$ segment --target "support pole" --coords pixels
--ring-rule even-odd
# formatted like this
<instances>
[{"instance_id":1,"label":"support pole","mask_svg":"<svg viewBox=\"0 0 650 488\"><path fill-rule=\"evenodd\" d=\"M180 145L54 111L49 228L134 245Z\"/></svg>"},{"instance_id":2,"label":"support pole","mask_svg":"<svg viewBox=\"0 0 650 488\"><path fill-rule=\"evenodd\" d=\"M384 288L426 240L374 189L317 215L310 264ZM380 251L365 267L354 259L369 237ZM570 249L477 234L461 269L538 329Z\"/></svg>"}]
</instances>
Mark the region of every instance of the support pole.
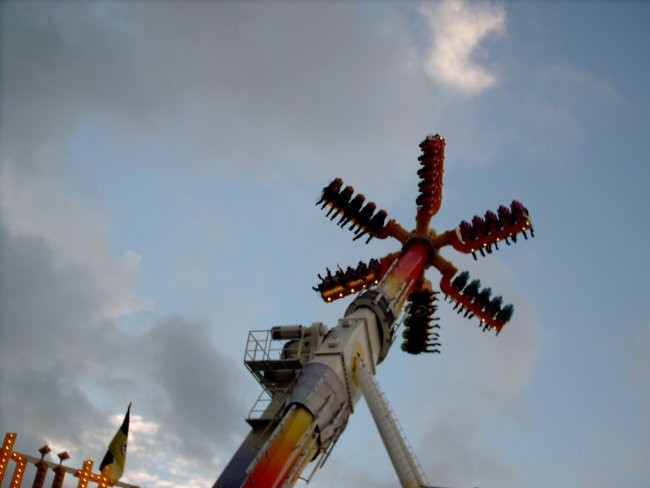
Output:
<instances>
[{"instance_id":1,"label":"support pole","mask_svg":"<svg viewBox=\"0 0 650 488\"><path fill-rule=\"evenodd\" d=\"M355 364L356 379L367 403L401 484L402 488L416 488L428 486L425 476L396 419L395 415L375 379L362 362L361 358L357 356Z\"/></svg>"}]
</instances>

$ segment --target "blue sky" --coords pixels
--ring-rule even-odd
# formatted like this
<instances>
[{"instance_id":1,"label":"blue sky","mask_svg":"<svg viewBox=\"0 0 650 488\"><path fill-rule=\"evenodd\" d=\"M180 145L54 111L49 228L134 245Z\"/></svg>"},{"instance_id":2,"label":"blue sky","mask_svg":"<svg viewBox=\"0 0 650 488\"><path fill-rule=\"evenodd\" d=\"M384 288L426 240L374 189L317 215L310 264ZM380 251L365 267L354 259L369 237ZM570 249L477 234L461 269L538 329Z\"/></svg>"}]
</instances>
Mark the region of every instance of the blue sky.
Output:
<instances>
[{"instance_id":1,"label":"blue sky","mask_svg":"<svg viewBox=\"0 0 650 488\"><path fill-rule=\"evenodd\" d=\"M313 205L325 184L338 175L408 228L414 223L419 143L429 133L441 133L447 140L442 208L431 225L440 232L517 197L529 208L537 236L478 261L445 248L442 254L515 305L515 316L497 339L441 305L443 354L411 358L396 347L377 372L380 381L431 483L447 487L646 486L650 483L650 325L647 316L649 146L650 5L644 2L441 2L340 2L305 4L294 2L2 2L0 14L0 430L19 432L18 449L32 454L45 442L72 455L70 465L101 457L128 404L134 402L125 480L154 488L211 486L247 431L244 418L260 390L241 364L247 331L320 320L333 327L347 303L324 304L311 289L325 266L346 265L396 250L396 244L375 240L365 247L329 222ZM397 486L397 481L365 405L360 401L346 431L312 486Z\"/></svg>"}]
</instances>

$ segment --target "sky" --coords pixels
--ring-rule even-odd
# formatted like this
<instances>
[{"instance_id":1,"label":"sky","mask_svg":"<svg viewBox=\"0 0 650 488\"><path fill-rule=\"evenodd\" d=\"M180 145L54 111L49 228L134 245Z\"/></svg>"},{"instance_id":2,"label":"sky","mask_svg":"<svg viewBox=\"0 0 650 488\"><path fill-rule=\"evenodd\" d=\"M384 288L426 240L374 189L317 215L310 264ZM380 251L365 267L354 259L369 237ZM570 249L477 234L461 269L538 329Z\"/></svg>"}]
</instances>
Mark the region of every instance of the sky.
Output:
<instances>
[{"instance_id":1,"label":"sky","mask_svg":"<svg viewBox=\"0 0 650 488\"><path fill-rule=\"evenodd\" d=\"M397 250L397 241L352 242L352 235L335 227L314 205L324 185L339 176L409 229L414 227L419 143L429 133L443 134L447 142L442 206L431 226L441 232L516 198L529 208L536 236L476 261L447 247L440 253L514 305L516 314L496 338L441 304L442 355L409 356L394 346L376 374L430 483L446 487L646 487L650 485L650 324L646 310L649 230L650 129L650 4L646 2L250 2L4 2L0 3L0 432L18 432L17 450L32 455L45 443L72 456L66 464L79 467L85 458L100 462L129 402L133 401L125 481L153 488L211 486L248 431L245 418L261 390L242 362L248 330L321 321L333 328L351 299L325 305L311 288L325 267L344 266ZM362 399L328 461L309 485L394 487L399 483ZM432 269L426 274L435 286L440 276Z\"/></svg>"}]
</instances>

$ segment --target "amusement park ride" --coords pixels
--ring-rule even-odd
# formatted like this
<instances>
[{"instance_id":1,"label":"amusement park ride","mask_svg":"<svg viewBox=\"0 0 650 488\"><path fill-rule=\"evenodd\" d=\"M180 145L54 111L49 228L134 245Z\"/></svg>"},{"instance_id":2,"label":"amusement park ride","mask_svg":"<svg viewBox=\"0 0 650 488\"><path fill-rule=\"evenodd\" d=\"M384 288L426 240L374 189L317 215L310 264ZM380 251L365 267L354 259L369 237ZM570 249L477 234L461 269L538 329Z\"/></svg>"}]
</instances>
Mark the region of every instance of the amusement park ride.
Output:
<instances>
[{"instance_id":1,"label":"amusement park ride","mask_svg":"<svg viewBox=\"0 0 650 488\"><path fill-rule=\"evenodd\" d=\"M441 206L445 139L433 134L420 143L420 178L415 230L409 232L377 207L337 178L325 187L317 203L336 224L354 231L354 240L393 237L402 245L399 251L332 274L329 269L315 289L327 303L357 293L336 326L330 330L322 323L273 327L270 331L250 331L244 363L264 389L246 420L252 428L212 488L253 487L273 488L293 486L298 479L310 481L318 468L322 467L345 428L356 403L363 393L402 487L425 487L429 485L384 396L374 379L377 365L385 359L396 337L399 324L396 319L405 311L402 350L412 354L441 352L435 317L437 294L424 276L426 268L435 267L441 274L440 289L458 312L469 318L477 317L483 330L500 332L513 313L513 305L504 305L500 296L492 297L490 288L481 289L480 280L470 280L468 271L461 272L438 251L448 245L461 252L473 255L491 253L501 243L516 242L518 235L534 236L527 209L518 201L460 223L458 227L439 234L429 227L430 220ZM313 469L305 478L300 475L313 460Z\"/></svg>"}]
</instances>

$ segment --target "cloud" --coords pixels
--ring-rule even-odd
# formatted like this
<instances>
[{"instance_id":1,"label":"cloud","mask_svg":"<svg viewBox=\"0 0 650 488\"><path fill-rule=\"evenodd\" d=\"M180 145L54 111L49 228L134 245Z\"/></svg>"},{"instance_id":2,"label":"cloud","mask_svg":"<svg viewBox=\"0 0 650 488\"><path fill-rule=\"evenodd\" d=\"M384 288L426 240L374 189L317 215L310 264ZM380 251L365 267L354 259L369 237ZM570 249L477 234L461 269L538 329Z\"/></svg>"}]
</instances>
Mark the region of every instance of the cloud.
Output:
<instances>
[{"instance_id":1,"label":"cloud","mask_svg":"<svg viewBox=\"0 0 650 488\"><path fill-rule=\"evenodd\" d=\"M0 399L0 428L28 434L34 442L39 435L68 447L74 456L73 446L78 446L77 453L94 440L93 433L105 423L102 413L89 396L89 385L113 381L114 373L111 367L116 344L109 318L100 311L111 308L111 297L101 293L88 270L76 265L56 263L54 251L41 236L15 236L0 227L0 266L3 271L0 281L0 377L3 393Z\"/></svg>"},{"instance_id":2,"label":"cloud","mask_svg":"<svg viewBox=\"0 0 650 488\"><path fill-rule=\"evenodd\" d=\"M127 160L159 168L209 169L219 171L221 179L232 175L243 166L256 169L248 174L251 179L267 180L277 178L278 164L259 164L261 159L310 173L347 171L368 179L387 171L403 179L398 162L408 158L403 147L389 142L396 139L409 141L415 154L419 140L436 126L437 107L424 108L434 95L417 67L417 56L405 20L391 8L349 4L236 4L227 2L180 4L174 2L158 4L122 4L6 5L3 33L3 82L2 99L3 153L18 165L41 165L61 157L75 138L92 136L99 146L92 160L102 162L117 151Z\"/></svg>"},{"instance_id":3,"label":"cloud","mask_svg":"<svg viewBox=\"0 0 650 488\"><path fill-rule=\"evenodd\" d=\"M214 344L212 334L233 335L235 325L187 316L161 317L136 334L122 319L153 308L153 301L137 294L141 254L132 250L116 255L101 196L96 201L82 173L122 160L162 171L172 166L189 175L204 168L225 181L233 174L271 186L265 209L287 222L286 202L309 208L309 219L318 218L304 181L312 177L323 184L339 172L369 196L389 195L407 171L414 177L418 142L442 117L433 91L419 69L410 34L394 10L377 10L371 5L276 5L216 3L107 4L3 5L2 108L2 208L0 316L1 426L12 424L37 448L38 434L85 457L93 450L100 458L116 427L107 423L112 414L121 419L127 401L135 401L127 479L149 486L209 486L234 450L245 428L241 363L228 362ZM471 364L493 380L468 384L456 405L470 416L467 425L431 426L433 434L480 441L486 417L471 408L471 388L493 407L510 406L529 370L528 360L535 345L522 336L500 360L481 348ZM226 291L220 299L242 305L236 319L245 323L250 314L267 319L266 306L283 319L305 304L276 299L277 277L260 271L266 264L251 259L233 271L229 262L223 269L235 275L250 267L246 296ZM463 3L453 18L453 4L441 4L437 20L447 16L457 35L465 29L474 36L456 69L466 70L462 80L451 79L455 85L471 93L485 88L487 71L470 61L483 37L500 29L482 27L496 10ZM242 221L258 214L258 195L245 203L251 213L234 211L231 247L241 252ZM492 471L507 486L517 485L509 468L489 458L472 465L472 472ZM341 257L335 245L310 248L313 236L297 251L327 264ZM346 466L339 471L350 474L359 486L394 483ZM223 234L218 220L203 222L186 234ZM198 289L213 276L206 273L190 276ZM458 127L465 127L468 108L457 112ZM83 143L83 165L70 163ZM259 242L249 238L252 256L259 252ZM168 266L183 264L176 253ZM445 466L455 477L461 467ZM341 484L342 473L328 471ZM271 269L286 273L282 263ZM291 238L300 244L304 232ZM281 179L291 172L291 185ZM366 24L370 10L374 27ZM459 441L455 453L467 448Z\"/></svg>"},{"instance_id":4,"label":"cloud","mask_svg":"<svg viewBox=\"0 0 650 488\"><path fill-rule=\"evenodd\" d=\"M165 488L178 486L189 487L210 486L214 480L207 467L216 465L206 463L203 457L199 458L177 454L183 452L181 446L172 446L165 442L165 437L160 435L162 430L169 430L168 426L159 424L158 422L147 421L141 416L132 414L129 429L129 442L127 460L127 467L123 481L149 488ZM104 433L106 438L121 424L124 415L116 415L111 418L113 425L113 431ZM169 447L178 447L177 451Z\"/></svg>"},{"instance_id":5,"label":"cloud","mask_svg":"<svg viewBox=\"0 0 650 488\"><path fill-rule=\"evenodd\" d=\"M129 432L130 434L135 432L140 433L150 434L154 434L159 431L160 425L157 423L144 420L141 415L133 415L130 417ZM115 415L110 418L114 426L119 427L123 420L123 415Z\"/></svg>"},{"instance_id":6,"label":"cloud","mask_svg":"<svg viewBox=\"0 0 650 488\"><path fill-rule=\"evenodd\" d=\"M44 178L48 171L3 166L2 219L0 226L0 380L0 430L19 432L21 452L32 453L46 441L69 452L75 465L87 458L100 459L115 430L110 418L121 419L128 400L134 401L129 465L138 479L146 479L145 473L163 478L167 472L175 486L189 486L187 479L203 479L197 467L218 469L219 460L234 449L234 440L244 428L241 418L246 409L239 394L233 391L234 379L244 375L239 367L234 373L211 339L212 323L179 317L164 319L134 331L120 321L138 311L151 310L152 303L138 294L139 258L132 251L118 257L111 248L108 227L100 212L78 196L68 194L55 181Z\"/></svg>"},{"instance_id":7,"label":"cloud","mask_svg":"<svg viewBox=\"0 0 650 488\"><path fill-rule=\"evenodd\" d=\"M429 2L422 5L420 11L427 21L431 34L431 45L424 64L425 71L429 77L466 93L476 94L494 85L497 80L497 76L476 61L477 53L480 44L488 36L505 32L506 22L505 10L500 5L456 0L448 0L440 2Z\"/></svg>"},{"instance_id":8,"label":"cloud","mask_svg":"<svg viewBox=\"0 0 650 488\"><path fill-rule=\"evenodd\" d=\"M129 474L133 470L133 481L145 480L146 475L165 478L167 473L176 486L190 486L188 479L203 479L195 471L209 467L218 470L219 460L234 449L234 440L243 430L242 413L247 409L233 388L243 371L234 371L212 343L210 333L211 325L178 318L161 321L139 336L122 331L106 311L111 309L105 286L98 286L90 269L78 264L57 264L54 251L42 237L12 235L0 227L0 266L3 271L0 287L0 379L3 393L0 399L0 431L19 431L23 452L32 453L46 441L71 452L73 465L89 457L99 460L123 415L122 410L128 400L134 399L134 412L130 440ZM168 472L174 464L176 472ZM162 482L150 486L166 486Z\"/></svg>"},{"instance_id":9,"label":"cloud","mask_svg":"<svg viewBox=\"0 0 650 488\"><path fill-rule=\"evenodd\" d=\"M55 265L77 267L90 274L89 278L96 286L101 287L105 299L102 306L107 307L99 311L104 317L115 319L126 314L141 310L153 309L153 302L135 296L134 287L139 277L138 264L140 256L133 251L127 250L122 257L115 258L109 244L107 221L95 207L92 202L71 193L51 175L50 171L31 171L15 167L3 160L1 165L2 175L0 200L2 204L5 229L14 237L34 237L42 240L48 247Z\"/></svg>"},{"instance_id":10,"label":"cloud","mask_svg":"<svg viewBox=\"0 0 650 488\"><path fill-rule=\"evenodd\" d=\"M138 348L147 360L140 366L146 369L158 392L160 403L153 407L154 413L166 430L160 434L167 440L177 446L178 452L187 453L191 458L202 461L205 466L210 466L219 455L219 445L228 445L229 439L240 430L241 417L246 407L236 393L233 379L241 375L241 369L222 358L212 343L210 336L211 324L194 322L179 318L169 318L159 323L141 338Z\"/></svg>"}]
</instances>

